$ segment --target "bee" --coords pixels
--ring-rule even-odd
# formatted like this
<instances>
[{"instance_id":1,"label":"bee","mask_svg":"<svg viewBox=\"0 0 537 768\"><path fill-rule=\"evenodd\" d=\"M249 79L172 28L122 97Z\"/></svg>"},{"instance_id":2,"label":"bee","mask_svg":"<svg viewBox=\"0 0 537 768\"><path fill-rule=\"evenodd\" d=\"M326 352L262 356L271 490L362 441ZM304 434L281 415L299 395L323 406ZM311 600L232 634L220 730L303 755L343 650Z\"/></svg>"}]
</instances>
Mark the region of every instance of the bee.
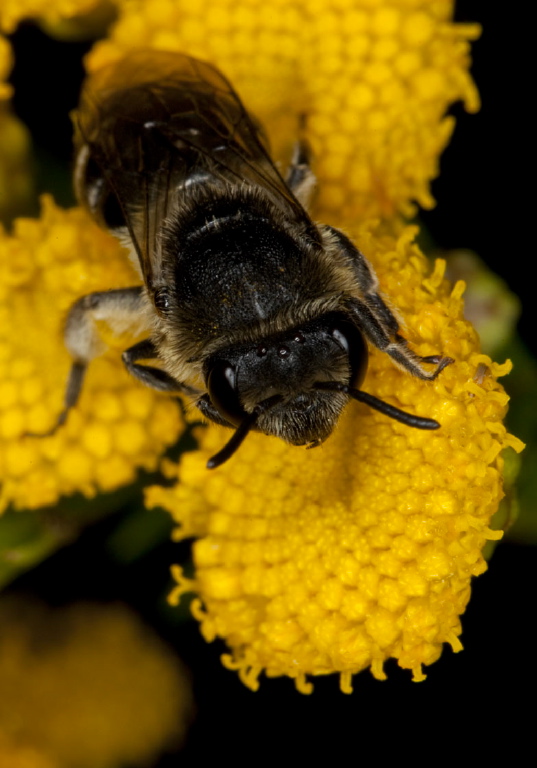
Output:
<instances>
[{"instance_id":1,"label":"bee","mask_svg":"<svg viewBox=\"0 0 537 768\"><path fill-rule=\"evenodd\" d=\"M419 357L400 334L398 321L379 293L379 282L369 261L342 231L328 225L314 223L306 211L315 183L306 142L298 141L285 179L271 160L264 130L246 109L227 79L213 66L186 55L140 49L88 77L75 116L75 190L78 199L95 221L127 245L141 276L141 286L88 294L72 305L65 327L65 343L73 358L62 411L55 428L63 423L78 399L87 366L100 350L96 321L106 320L114 330L140 326L147 337L122 353L123 365L142 383L157 390L187 395L206 419L235 430L227 443L206 465L213 469L231 457L252 429L298 446L316 447L329 437L349 399L357 400L413 428L438 429L437 421L409 414L359 389L367 369L367 342L388 354L396 364L418 379L433 381L452 360L438 355Z\"/></svg>"}]
</instances>

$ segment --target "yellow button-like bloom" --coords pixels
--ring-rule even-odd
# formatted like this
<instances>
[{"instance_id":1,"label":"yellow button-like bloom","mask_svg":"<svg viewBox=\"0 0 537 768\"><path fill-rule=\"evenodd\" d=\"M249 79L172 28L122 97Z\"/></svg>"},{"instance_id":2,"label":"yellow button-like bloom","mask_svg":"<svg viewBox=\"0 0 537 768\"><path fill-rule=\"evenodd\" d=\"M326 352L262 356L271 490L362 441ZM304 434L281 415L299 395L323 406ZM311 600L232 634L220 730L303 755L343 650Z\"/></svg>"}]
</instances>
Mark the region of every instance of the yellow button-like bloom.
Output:
<instances>
[{"instance_id":1,"label":"yellow button-like bloom","mask_svg":"<svg viewBox=\"0 0 537 768\"><path fill-rule=\"evenodd\" d=\"M0 642L0 765L4 768L91 768L122 765L141 766L151 765L162 750L182 743L192 713L192 696L188 679L178 659L124 607L83 604L56 611L37 605L14 600L4 600L0 605L1 636Z\"/></svg>"},{"instance_id":2,"label":"yellow button-like bloom","mask_svg":"<svg viewBox=\"0 0 537 768\"><path fill-rule=\"evenodd\" d=\"M396 211L411 213L413 199L425 208L434 205L428 183L438 174L438 159L454 128L454 119L446 116L448 105L462 98L468 110L475 111L480 102L469 72L469 41L479 35L479 25L456 25L451 21L453 3L445 0L339 0L330 3L323 0L229 0L118 0L119 18L108 40L98 44L88 59L90 70L136 46L180 51L215 63L234 85L245 102L266 127L277 157L287 163L302 117L306 122L306 133L315 153L315 169L320 179L319 208L329 219L393 215Z\"/></svg>"},{"instance_id":3,"label":"yellow button-like bloom","mask_svg":"<svg viewBox=\"0 0 537 768\"><path fill-rule=\"evenodd\" d=\"M289 675L303 693L311 690L305 676L340 672L342 690L350 692L352 675L367 667L382 680L384 660L394 656L402 667L411 669L415 680L423 679L422 665L437 660L444 642L459 650L460 618L470 596L470 580L487 569L481 551L487 540L502 538L488 526L502 496L502 448L521 446L502 426L508 399L496 378L509 372L510 364L499 366L479 352L477 334L462 317L462 282L452 289L443 278L444 262L438 261L432 276L424 257L412 241L415 229L409 228L398 238L376 236L365 228L356 232L356 240L373 262L386 293L395 298L406 322L405 335L421 356L441 352L456 359L434 383L424 383L395 368L387 356L373 351L363 389L414 413L439 420L442 428L433 433L409 428L355 403L349 405L334 434L319 448L308 452L262 435L251 435L228 463L208 475L205 463L225 442L226 431L209 429L201 436L202 451L184 456L179 469L169 464L166 471L182 480L174 489L150 488L148 502L169 509L178 523L177 538L198 536L194 549L196 576L192 582L175 569L178 586L171 599L177 600L184 591L197 591L204 604L193 603L206 639L225 638L233 653L224 662L238 671L245 684L256 689L261 670L269 676Z\"/></svg>"},{"instance_id":4,"label":"yellow button-like bloom","mask_svg":"<svg viewBox=\"0 0 537 768\"><path fill-rule=\"evenodd\" d=\"M313 215L321 221L347 229L376 268L384 295L400 310L405 338L420 355L444 354L455 360L434 383L422 382L396 369L387 357L373 350L364 390L413 413L438 420L443 427L434 433L411 429L353 402L348 406L333 436L321 447L309 452L261 435L251 435L229 463L209 474L204 466L230 433L213 427L200 432L201 450L164 469L182 482L173 489L152 488L147 503L165 505L179 523L177 538L194 537L195 579L187 580L178 568L175 598L192 589L200 595L193 608L206 638L224 637L232 652L225 660L254 689L260 673L291 676L304 693L311 688L306 676L339 672L342 690L350 691L352 675L368 666L381 679L384 661L392 656L418 680L423 678L422 667L438 658L444 642L459 650L460 616L468 602L471 578L486 568L481 552L485 541L502 537L488 525L502 495L502 448L521 446L502 426L508 398L496 379L509 371L480 353L476 334L462 316L463 285L447 286L440 261L433 272L398 217L433 204L429 187L454 124L445 112L454 101L463 100L468 110L478 109L478 96L469 74L469 41L480 33L476 25L454 25L450 0L198 0L117 0L118 20L107 39L96 46L86 61L90 72L136 46L174 50L208 60L221 69L265 127L282 164L301 130L312 145L320 188ZM169 401L130 382L118 359L124 341L111 342L110 354L92 363L82 401L61 433L47 440L20 437L27 431L47 430L59 411L69 355L61 350L61 318L74 298L91 290L128 285L133 277L116 243L95 229L80 211L61 212L48 202L41 222L20 221L14 237L2 239L0 301L6 320L16 318L17 338L1 322L0 355L6 391L0 401L1 470L5 478L3 501L29 506L52 502L62 493L111 488L131 479L137 466L154 466L158 453L180 433L177 412Z\"/></svg>"},{"instance_id":5,"label":"yellow button-like bloom","mask_svg":"<svg viewBox=\"0 0 537 768\"><path fill-rule=\"evenodd\" d=\"M52 26L66 20L86 15L94 11L96 7L103 5L106 0L55 0L51 2L47 0L2 0L0 8L0 32L8 34L13 32L21 20L28 19L37 19Z\"/></svg>"},{"instance_id":6,"label":"yellow button-like bloom","mask_svg":"<svg viewBox=\"0 0 537 768\"><path fill-rule=\"evenodd\" d=\"M175 442L182 429L182 423L177 406L171 399L141 386L128 375L121 362L121 352L130 344L126 338L115 338L103 327L101 336L110 343L111 351L93 362L89 368L79 406L70 414L66 424L50 437L30 437L27 433L46 433L54 424L62 408L63 394L71 360L63 342L62 329L67 311L75 299L92 291L139 284L139 280L117 240L97 228L81 210L63 211L45 197L41 220L18 219L13 236L0 232L0 475L2 479L0 511L10 503L19 508L34 508L55 503L61 496L79 491L91 497L98 491L108 491L133 481L139 468L154 470L165 447Z\"/></svg>"}]
</instances>

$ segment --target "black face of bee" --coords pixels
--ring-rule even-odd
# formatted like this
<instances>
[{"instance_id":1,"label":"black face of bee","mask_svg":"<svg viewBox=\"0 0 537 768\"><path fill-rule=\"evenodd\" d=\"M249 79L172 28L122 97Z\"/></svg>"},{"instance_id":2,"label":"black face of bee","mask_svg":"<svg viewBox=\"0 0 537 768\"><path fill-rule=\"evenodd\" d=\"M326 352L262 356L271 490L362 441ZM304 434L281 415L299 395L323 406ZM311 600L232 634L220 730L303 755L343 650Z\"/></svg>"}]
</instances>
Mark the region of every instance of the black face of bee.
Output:
<instances>
[{"instance_id":1,"label":"black face of bee","mask_svg":"<svg viewBox=\"0 0 537 768\"><path fill-rule=\"evenodd\" d=\"M206 383L211 402L223 419L237 428L258 405L271 401L270 406L260 414L254 429L282 437L291 444L298 445L323 442L329 435L348 397L314 388L319 382L338 381L355 388L361 385L367 366L367 350L361 334L344 316L337 313L330 313L295 329L273 335L253 345L237 345L223 350L208 360L206 367Z\"/></svg>"}]
</instances>

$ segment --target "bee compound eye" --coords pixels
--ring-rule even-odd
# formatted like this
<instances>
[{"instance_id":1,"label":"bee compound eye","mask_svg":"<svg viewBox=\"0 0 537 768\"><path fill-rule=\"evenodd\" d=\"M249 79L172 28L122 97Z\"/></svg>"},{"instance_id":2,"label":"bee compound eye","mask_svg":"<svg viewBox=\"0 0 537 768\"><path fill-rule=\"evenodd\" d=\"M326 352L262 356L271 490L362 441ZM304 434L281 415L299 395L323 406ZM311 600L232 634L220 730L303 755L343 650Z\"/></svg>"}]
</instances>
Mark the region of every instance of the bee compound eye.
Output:
<instances>
[{"instance_id":1,"label":"bee compound eye","mask_svg":"<svg viewBox=\"0 0 537 768\"><path fill-rule=\"evenodd\" d=\"M350 373L349 386L355 388L359 388L364 379L367 368L368 358L368 352L367 347L361 332L353 324L342 321L331 328L330 332L333 339L343 351L347 354L350 367Z\"/></svg>"},{"instance_id":2,"label":"bee compound eye","mask_svg":"<svg viewBox=\"0 0 537 768\"><path fill-rule=\"evenodd\" d=\"M169 291L165 288L161 288L156 291L154 295L154 303L157 310L163 313L167 312L170 308L171 303Z\"/></svg>"},{"instance_id":3,"label":"bee compound eye","mask_svg":"<svg viewBox=\"0 0 537 768\"><path fill-rule=\"evenodd\" d=\"M225 419L235 426L239 426L247 415L240 402L239 396L236 384L236 374L235 369L232 365L225 361L217 361L210 369L207 379L207 385L209 396L213 405Z\"/></svg>"}]
</instances>

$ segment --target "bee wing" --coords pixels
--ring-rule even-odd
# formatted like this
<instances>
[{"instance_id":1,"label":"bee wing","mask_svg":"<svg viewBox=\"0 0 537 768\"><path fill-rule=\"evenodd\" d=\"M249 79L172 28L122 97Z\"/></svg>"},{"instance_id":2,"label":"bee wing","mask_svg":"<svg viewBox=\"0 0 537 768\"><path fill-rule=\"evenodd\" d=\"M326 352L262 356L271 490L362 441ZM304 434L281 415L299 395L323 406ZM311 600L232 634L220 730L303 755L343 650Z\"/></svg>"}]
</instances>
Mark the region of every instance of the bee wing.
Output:
<instances>
[{"instance_id":1,"label":"bee wing","mask_svg":"<svg viewBox=\"0 0 537 768\"><path fill-rule=\"evenodd\" d=\"M80 107L75 116L78 148L87 147L89 156L102 175L102 183L112 192L137 253L145 280L150 287L160 270L159 233L178 191L186 190L190 185L207 181L261 186L286 213L303 220L307 216L288 188L269 157L267 141L262 129L248 113L232 87L222 74L210 65L181 54L146 50L133 52L121 60L98 71L88 79L82 93Z\"/></svg>"}]
</instances>

